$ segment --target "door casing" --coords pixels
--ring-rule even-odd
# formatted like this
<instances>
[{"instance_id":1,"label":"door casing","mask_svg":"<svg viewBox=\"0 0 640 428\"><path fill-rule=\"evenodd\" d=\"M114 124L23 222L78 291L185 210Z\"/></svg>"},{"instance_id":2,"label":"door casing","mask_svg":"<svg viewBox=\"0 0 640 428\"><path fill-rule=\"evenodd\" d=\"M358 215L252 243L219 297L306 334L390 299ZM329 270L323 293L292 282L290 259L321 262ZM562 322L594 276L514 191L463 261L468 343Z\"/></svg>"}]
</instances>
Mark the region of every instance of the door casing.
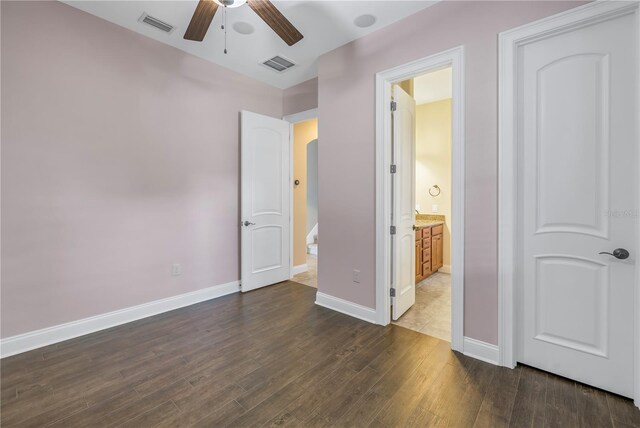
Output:
<instances>
[{"instance_id":1,"label":"door casing","mask_svg":"<svg viewBox=\"0 0 640 428\"><path fill-rule=\"evenodd\" d=\"M294 160L293 156L294 138L294 125L297 123L319 118L317 108L312 109L284 116L282 119L290 123L290 176L293 181L293 170ZM290 278L291 280L296 273L294 268L293 255L293 238L294 217L293 212L293 190L290 193L290 230L292 231L290 235L290 255L291 253L290 262Z\"/></svg>"},{"instance_id":2,"label":"door casing","mask_svg":"<svg viewBox=\"0 0 640 428\"><path fill-rule=\"evenodd\" d=\"M518 177L516 116L517 94L515 87L518 70L517 51L521 46L568 31L629 14L635 14L636 35L640 34L640 23L639 2L600 1L587 4L553 16L500 33L499 40L499 184L498 211L499 219L498 242L498 267L499 307L498 327L499 365L512 368L516 367L516 348L518 331L515 310L517 306L516 283L518 272L516 256L520 244L517 240L517 197L518 187L516 179ZM634 393L635 405L640 406L640 269L636 268L634 314L635 319L633 338L628 338L635 341ZM640 42L637 40L636 87L636 106L640 106ZM636 248L640 248L640 228L637 228ZM640 135L640 120L636 120L636 136ZM637 173L635 179L640 179Z\"/></svg>"},{"instance_id":3,"label":"door casing","mask_svg":"<svg viewBox=\"0 0 640 428\"><path fill-rule=\"evenodd\" d=\"M391 320L390 300L391 272L391 237L390 233L392 200L391 195L391 177L390 173L392 142L392 120L390 106L392 85L417 76L451 66L453 78L452 115L452 218L453 218L451 235L452 293L451 346L453 350L463 352L464 282L464 153L464 96L464 46L459 46L376 74L376 243L376 306L375 317L379 325L388 325Z\"/></svg>"}]
</instances>

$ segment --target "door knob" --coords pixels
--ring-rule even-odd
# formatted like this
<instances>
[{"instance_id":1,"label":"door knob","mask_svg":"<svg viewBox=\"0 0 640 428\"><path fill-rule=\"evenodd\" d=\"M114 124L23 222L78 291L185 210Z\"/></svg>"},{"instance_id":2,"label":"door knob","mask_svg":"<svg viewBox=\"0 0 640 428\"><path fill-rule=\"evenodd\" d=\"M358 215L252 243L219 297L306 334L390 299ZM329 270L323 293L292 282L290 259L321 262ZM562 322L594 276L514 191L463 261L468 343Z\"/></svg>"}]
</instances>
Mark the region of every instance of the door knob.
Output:
<instances>
[{"instance_id":1,"label":"door knob","mask_svg":"<svg viewBox=\"0 0 640 428\"><path fill-rule=\"evenodd\" d=\"M244 227L245 226L255 225L256 224L248 221L244 221L243 225L244 223Z\"/></svg>"},{"instance_id":2,"label":"door knob","mask_svg":"<svg viewBox=\"0 0 640 428\"><path fill-rule=\"evenodd\" d=\"M616 258L619 259L623 260L628 258L630 254L627 250L622 248L618 248L613 251L613 253L605 252L601 252L598 254L604 254L611 255Z\"/></svg>"}]
</instances>

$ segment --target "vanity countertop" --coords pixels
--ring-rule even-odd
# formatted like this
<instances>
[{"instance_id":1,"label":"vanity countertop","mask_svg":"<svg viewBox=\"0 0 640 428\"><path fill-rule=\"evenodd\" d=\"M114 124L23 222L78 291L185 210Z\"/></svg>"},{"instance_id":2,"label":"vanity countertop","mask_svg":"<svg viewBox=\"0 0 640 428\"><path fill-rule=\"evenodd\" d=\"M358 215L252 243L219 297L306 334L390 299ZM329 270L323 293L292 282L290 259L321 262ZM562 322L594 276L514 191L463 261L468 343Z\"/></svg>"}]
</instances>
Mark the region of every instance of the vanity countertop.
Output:
<instances>
[{"instance_id":1,"label":"vanity countertop","mask_svg":"<svg viewBox=\"0 0 640 428\"><path fill-rule=\"evenodd\" d=\"M444 224L444 221L432 220L428 220L416 219L415 224L416 228L419 229L440 225Z\"/></svg>"}]
</instances>

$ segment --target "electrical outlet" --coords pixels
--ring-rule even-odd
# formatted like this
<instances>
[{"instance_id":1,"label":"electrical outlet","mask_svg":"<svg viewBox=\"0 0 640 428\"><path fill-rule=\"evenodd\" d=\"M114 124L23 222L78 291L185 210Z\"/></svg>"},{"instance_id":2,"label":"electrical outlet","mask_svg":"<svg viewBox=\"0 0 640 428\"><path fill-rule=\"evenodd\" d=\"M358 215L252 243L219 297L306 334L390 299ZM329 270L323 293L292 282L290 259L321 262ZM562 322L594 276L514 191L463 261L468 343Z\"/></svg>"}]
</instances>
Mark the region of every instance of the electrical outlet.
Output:
<instances>
[{"instance_id":1,"label":"electrical outlet","mask_svg":"<svg viewBox=\"0 0 640 428\"><path fill-rule=\"evenodd\" d=\"M354 283L360 283L360 275L361 271L356 269L353 270L352 279Z\"/></svg>"},{"instance_id":2,"label":"electrical outlet","mask_svg":"<svg viewBox=\"0 0 640 428\"><path fill-rule=\"evenodd\" d=\"M177 263L172 265L172 276L178 276L182 274L182 268L181 264L177 264Z\"/></svg>"},{"instance_id":3,"label":"electrical outlet","mask_svg":"<svg viewBox=\"0 0 640 428\"><path fill-rule=\"evenodd\" d=\"M419 213L420 209L420 204L416 204L416 208L415 206L416 211L418 211Z\"/></svg>"},{"instance_id":4,"label":"electrical outlet","mask_svg":"<svg viewBox=\"0 0 640 428\"><path fill-rule=\"evenodd\" d=\"M432 213L436 213L438 212L439 208L438 204L433 204L432 207Z\"/></svg>"}]
</instances>

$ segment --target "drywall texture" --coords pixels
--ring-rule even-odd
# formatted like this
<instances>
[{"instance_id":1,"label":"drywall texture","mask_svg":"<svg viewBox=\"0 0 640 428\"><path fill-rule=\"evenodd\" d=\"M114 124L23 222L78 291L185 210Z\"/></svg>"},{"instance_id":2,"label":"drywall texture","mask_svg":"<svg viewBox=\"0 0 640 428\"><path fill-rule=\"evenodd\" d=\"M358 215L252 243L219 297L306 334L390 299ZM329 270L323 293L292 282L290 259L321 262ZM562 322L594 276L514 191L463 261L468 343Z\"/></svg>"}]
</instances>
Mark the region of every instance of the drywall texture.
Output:
<instances>
[{"instance_id":1,"label":"drywall texture","mask_svg":"<svg viewBox=\"0 0 640 428\"><path fill-rule=\"evenodd\" d=\"M445 216L445 223L443 233L443 255L444 271L448 270L451 264L451 237L450 233L452 225L451 209L452 187L451 170L452 106L451 99L449 99L416 106L416 208L423 214L437 214ZM429 189L434 185L439 185L440 193L437 197L430 196ZM437 213L432 210L434 204L438 206ZM434 189L432 193L438 192Z\"/></svg>"},{"instance_id":2,"label":"drywall texture","mask_svg":"<svg viewBox=\"0 0 640 428\"><path fill-rule=\"evenodd\" d=\"M282 117L282 91L257 82L57 2L2 2L1 6L2 92L2 270L1 337L6 337L232 281L239 278L239 150L238 111L245 109L276 117ZM182 263L183 275L171 277L171 264Z\"/></svg>"},{"instance_id":3,"label":"drywall texture","mask_svg":"<svg viewBox=\"0 0 640 428\"><path fill-rule=\"evenodd\" d=\"M318 79L314 78L284 90L283 99L283 115L288 115L305 111L317 108L318 104Z\"/></svg>"},{"instance_id":4,"label":"drywall texture","mask_svg":"<svg viewBox=\"0 0 640 428\"><path fill-rule=\"evenodd\" d=\"M497 98L498 92L497 49L497 33L582 4L570 1L539 2L535 1L495 2L443 1L387 27L323 55L319 61L318 104L322 145L319 155L319 222L322 226L322 256L319 260L319 291L371 308L375 307L375 120L374 90L375 73L461 45L465 47L466 129L465 318L465 335L489 343L497 344ZM360 284L352 281L353 269L360 269Z\"/></svg>"},{"instance_id":5,"label":"drywall texture","mask_svg":"<svg viewBox=\"0 0 640 428\"><path fill-rule=\"evenodd\" d=\"M294 215L293 228L293 265L298 266L306 263L307 208L307 145L312 141L316 140L318 135L318 123L317 119L313 119L302 122L295 123L293 129L293 140L294 142L293 153L294 162L293 167L293 179L301 181L299 185L294 185L293 190L293 211Z\"/></svg>"}]
</instances>

